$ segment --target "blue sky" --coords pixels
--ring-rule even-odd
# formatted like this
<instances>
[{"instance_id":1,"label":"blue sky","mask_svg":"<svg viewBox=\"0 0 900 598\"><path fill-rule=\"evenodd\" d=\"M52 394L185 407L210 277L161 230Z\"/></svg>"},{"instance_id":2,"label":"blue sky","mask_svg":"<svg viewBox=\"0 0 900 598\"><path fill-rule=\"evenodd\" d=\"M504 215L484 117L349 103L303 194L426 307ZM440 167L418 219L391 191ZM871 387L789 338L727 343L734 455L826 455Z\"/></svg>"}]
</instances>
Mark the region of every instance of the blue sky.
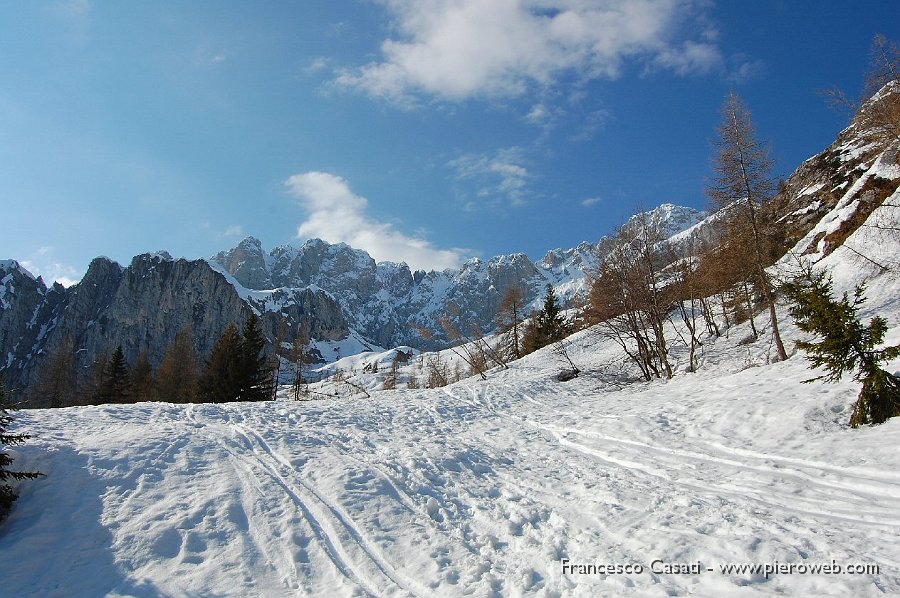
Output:
<instances>
[{"instance_id":1,"label":"blue sky","mask_svg":"<svg viewBox=\"0 0 900 598\"><path fill-rule=\"evenodd\" d=\"M599 239L639 208L669 202L701 208L719 107L730 89L748 102L761 138L771 141L779 175L787 175L803 160L829 145L847 117L828 108L816 91L835 85L858 94L874 33L900 39L900 5L895 0L710 2L699 0L310 0L302 2L125 2L78 0L48 2L0 0L0 204L6 225L0 239L0 257L17 259L48 279L78 280L92 257L104 254L126 264L134 254L164 249L179 257L206 257L253 234L268 248L316 236L366 249L378 260L406 261L418 268L447 267L470 257L524 251L537 260L546 250Z\"/></svg>"}]
</instances>

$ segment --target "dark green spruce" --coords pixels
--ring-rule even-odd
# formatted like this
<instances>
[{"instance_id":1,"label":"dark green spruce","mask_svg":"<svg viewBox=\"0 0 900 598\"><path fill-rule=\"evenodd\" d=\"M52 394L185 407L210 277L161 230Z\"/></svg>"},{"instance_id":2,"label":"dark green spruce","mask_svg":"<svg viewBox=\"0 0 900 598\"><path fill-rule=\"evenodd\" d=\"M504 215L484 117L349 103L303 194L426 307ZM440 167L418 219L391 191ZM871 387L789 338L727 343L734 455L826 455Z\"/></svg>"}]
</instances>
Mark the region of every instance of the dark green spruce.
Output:
<instances>
[{"instance_id":1,"label":"dark green spruce","mask_svg":"<svg viewBox=\"0 0 900 598\"><path fill-rule=\"evenodd\" d=\"M265 338L260 330L257 316L253 313L245 323L241 334L235 325L229 325L214 347L206 364L200 380L198 397L201 402L262 401L271 399L273 390L272 371L265 354Z\"/></svg>"},{"instance_id":2,"label":"dark green spruce","mask_svg":"<svg viewBox=\"0 0 900 598\"><path fill-rule=\"evenodd\" d=\"M127 362L124 356L123 348L119 344L105 367L103 378L97 393L97 400L99 404L128 402L131 397L131 384Z\"/></svg>"},{"instance_id":3,"label":"dark green spruce","mask_svg":"<svg viewBox=\"0 0 900 598\"><path fill-rule=\"evenodd\" d=\"M546 293L542 309L532 315L525 328L523 336L523 344L527 353L531 352L564 339L567 333L567 326L552 286L549 282L546 287Z\"/></svg>"},{"instance_id":4,"label":"dark green spruce","mask_svg":"<svg viewBox=\"0 0 900 598\"><path fill-rule=\"evenodd\" d=\"M793 302L790 312L800 329L816 336L818 340L797 342L797 346L805 352L813 367L822 367L826 373L806 382L823 379L829 382L837 382L845 374L851 374L853 379L863 384L850 420L852 428L867 424L878 424L900 414L900 379L882 368L882 364L900 356L900 345L878 348L883 342L887 327L887 321L879 316L873 317L868 326L863 326L858 317L858 312L865 299L865 285L856 286L851 299L845 292L839 301L833 298L831 277L825 272L815 273L808 267L783 287L783 293Z\"/></svg>"},{"instance_id":5,"label":"dark green spruce","mask_svg":"<svg viewBox=\"0 0 900 598\"><path fill-rule=\"evenodd\" d=\"M0 522L6 517L18 497L16 490L6 482L10 480L17 480L34 479L44 474L34 472L25 472L11 471L7 468L13 463L11 455L5 449L9 446L15 446L23 443L31 437L26 434L14 434L7 431L14 419L11 412L15 409L6 403L6 396L2 378L0 378Z\"/></svg>"}]
</instances>

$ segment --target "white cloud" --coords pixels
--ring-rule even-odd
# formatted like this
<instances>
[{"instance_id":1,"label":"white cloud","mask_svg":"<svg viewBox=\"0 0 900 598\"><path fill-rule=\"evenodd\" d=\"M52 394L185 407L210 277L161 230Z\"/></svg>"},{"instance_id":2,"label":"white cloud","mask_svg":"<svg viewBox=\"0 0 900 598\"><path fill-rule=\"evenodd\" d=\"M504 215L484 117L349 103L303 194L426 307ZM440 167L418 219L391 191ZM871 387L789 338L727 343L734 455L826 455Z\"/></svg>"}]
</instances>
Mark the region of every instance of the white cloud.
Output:
<instances>
[{"instance_id":1,"label":"white cloud","mask_svg":"<svg viewBox=\"0 0 900 598\"><path fill-rule=\"evenodd\" d=\"M544 124L550 117L550 113L547 107L543 104L535 104L525 117L525 120L533 124Z\"/></svg>"},{"instance_id":2,"label":"white cloud","mask_svg":"<svg viewBox=\"0 0 900 598\"><path fill-rule=\"evenodd\" d=\"M591 207L598 204L602 202L602 198L597 196L591 197L585 199L580 202L580 205L584 207Z\"/></svg>"},{"instance_id":3,"label":"white cloud","mask_svg":"<svg viewBox=\"0 0 900 598\"><path fill-rule=\"evenodd\" d=\"M755 59L744 54L735 54L730 58L727 76L728 81L735 84L743 84L751 80L764 75L766 71L766 65L764 61L760 59Z\"/></svg>"},{"instance_id":4,"label":"white cloud","mask_svg":"<svg viewBox=\"0 0 900 598\"><path fill-rule=\"evenodd\" d=\"M328 58L322 57L316 57L308 62L302 69L303 73L310 75L318 73L324 70L328 67L330 62Z\"/></svg>"},{"instance_id":5,"label":"white cloud","mask_svg":"<svg viewBox=\"0 0 900 598\"><path fill-rule=\"evenodd\" d=\"M719 52L710 33L701 41L684 40L683 27L689 19L703 26L705 1L697 0L382 0L395 20L399 38L382 41L381 60L339 73L336 84L399 102L411 102L419 93L454 100L480 96L520 96L534 86L547 86L569 72L583 80L617 77L627 59L639 59L680 74L709 71Z\"/></svg>"},{"instance_id":6,"label":"white cloud","mask_svg":"<svg viewBox=\"0 0 900 598\"><path fill-rule=\"evenodd\" d=\"M406 262L412 269L443 269L459 266L463 259L462 250L456 249L445 250L436 248L429 242L421 238L407 236L394 228L392 224L379 222L370 218L366 213L368 200L354 193L345 179L329 173L312 171L291 176L284 182L290 192L310 214L298 229L298 238L320 238L331 243L343 242L353 247L365 250L377 261Z\"/></svg>"},{"instance_id":7,"label":"white cloud","mask_svg":"<svg viewBox=\"0 0 900 598\"><path fill-rule=\"evenodd\" d=\"M512 147L499 150L495 155L477 154L466 154L447 163L456 171L456 178L460 181L471 181L476 185L476 196L489 200L504 196L514 207L526 204L527 187L533 176L523 164L524 160L522 148ZM472 202L468 202L467 209L473 209Z\"/></svg>"},{"instance_id":8,"label":"white cloud","mask_svg":"<svg viewBox=\"0 0 900 598\"><path fill-rule=\"evenodd\" d=\"M244 231L242 225L232 225L229 226L219 234L219 238L238 238L244 236Z\"/></svg>"},{"instance_id":9,"label":"white cloud","mask_svg":"<svg viewBox=\"0 0 900 598\"><path fill-rule=\"evenodd\" d=\"M49 246L42 246L30 255L28 259L21 261L21 265L33 274L41 276L48 285L55 281L66 287L76 284L83 276L83 272L69 265L57 261L54 256L54 248Z\"/></svg>"},{"instance_id":10,"label":"white cloud","mask_svg":"<svg viewBox=\"0 0 900 598\"><path fill-rule=\"evenodd\" d=\"M705 74L722 67L723 61L721 53L715 44L708 42L696 42L688 40L678 47L667 48L656 56L652 62L655 67L671 70L679 75L698 74Z\"/></svg>"}]
</instances>

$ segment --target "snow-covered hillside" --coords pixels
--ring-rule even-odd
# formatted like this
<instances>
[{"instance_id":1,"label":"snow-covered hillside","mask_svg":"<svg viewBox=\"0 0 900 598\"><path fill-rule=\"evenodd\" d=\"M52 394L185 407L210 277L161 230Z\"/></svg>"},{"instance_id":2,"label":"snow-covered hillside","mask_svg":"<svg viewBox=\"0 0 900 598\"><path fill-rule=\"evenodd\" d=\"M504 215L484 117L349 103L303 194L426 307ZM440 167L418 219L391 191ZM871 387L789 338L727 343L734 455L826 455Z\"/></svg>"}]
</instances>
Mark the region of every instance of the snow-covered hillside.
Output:
<instances>
[{"instance_id":1,"label":"snow-covered hillside","mask_svg":"<svg viewBox=\"0 0 900 598\"><path fill-rule=\"evenodd\" d=\"M367 398L220 405L139 404L20 412L17 427L37 436L16 452L16 464L48 473L47 478L21 484L21 500L0 530L0 579L8 596L462 596L666 596L691 594L705 596L877 596L900 593L900 421L854 430L846 427L857 384L801 384L810 374L802 354L772 365L766 340L747 345L745 324L718 339L706 339L698 373L679 372L672 381L628 382L616 349L585 330L571 339L570 355L586 373L565 385L552 379L563 365L552 349L541 350L482 381L472 378L442 389L384 391ZM835 269L839 289L868 277L870 284L864 317L887 316L892 344L900 341L898 282L849 250L838 248L821 263ZM878 261L899 252L890 235L860 229L847 240ZM640 573L578 574L568 565L642 567ZM794 567L794 573L723 572L729 565L772 566ZM876 566L878 573L810 573L812 567ZM799 332L784 317L782 335L795 340ZM657 572L676 563L688 568L683 573ZM673 343L677 364L685 357ZM897 216L880 207L874 215Z\"/></svg>"}]
</instances>

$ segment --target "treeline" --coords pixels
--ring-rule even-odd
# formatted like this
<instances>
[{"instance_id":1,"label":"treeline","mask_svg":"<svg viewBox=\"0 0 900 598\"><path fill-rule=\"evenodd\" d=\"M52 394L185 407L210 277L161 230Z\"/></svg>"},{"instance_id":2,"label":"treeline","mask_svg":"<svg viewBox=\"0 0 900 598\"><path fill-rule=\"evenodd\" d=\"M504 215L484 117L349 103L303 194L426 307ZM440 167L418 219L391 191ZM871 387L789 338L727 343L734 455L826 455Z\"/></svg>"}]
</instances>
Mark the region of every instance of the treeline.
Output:
<instances>
[{"instance_id":1,"label":"treeline","mask_svg":"<svg viewBox=\"0 0 900 598\"><path fill-rule=\"evenodd\" d=\"M127 362L121 344L110 354L102 351L84 373L78 372L76 356L78 350L70 336L64 338L58 348L45 362L30 392L28 404L53 408L80 405L150 401L163 401L177 403L202 402L261 401L274 399L276 363L265 352L266 339L261 331L257 315L251 314L240 331L234 324L229 325L214 346L208 359L202 361L196 351L194 338L190 327L179 331L157 367L153 369L147 350L142 351L131 365Z\"/></svg>"}]
</instances>

